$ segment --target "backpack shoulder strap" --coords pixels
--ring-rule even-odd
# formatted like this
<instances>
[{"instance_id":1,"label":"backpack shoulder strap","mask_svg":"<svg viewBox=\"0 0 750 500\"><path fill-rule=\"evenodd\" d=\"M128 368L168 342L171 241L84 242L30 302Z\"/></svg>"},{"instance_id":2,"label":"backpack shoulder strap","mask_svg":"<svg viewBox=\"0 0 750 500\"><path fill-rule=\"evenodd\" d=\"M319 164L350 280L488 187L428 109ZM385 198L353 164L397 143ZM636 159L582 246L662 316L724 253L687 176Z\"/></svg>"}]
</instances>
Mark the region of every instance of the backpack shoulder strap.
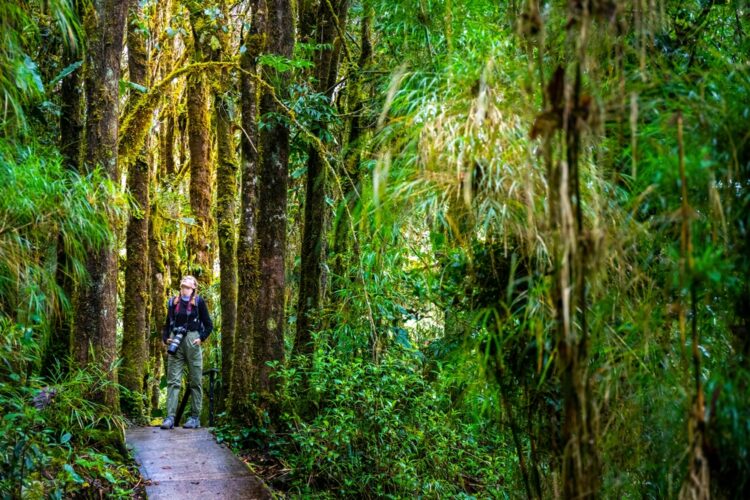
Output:
<instances>
[{"instance_id":1,"label":"backpack shoulder strap","mask_svg":"<svg viewBox=\"0 0 750 500\"><path fill-rule=\"evenodd\" d=\"M170 324L173 324L174 320L174 312L175 304L174 299L173 297L169 297L168 302L167 315L167 319Z\"/></svg>"}]
</instances>

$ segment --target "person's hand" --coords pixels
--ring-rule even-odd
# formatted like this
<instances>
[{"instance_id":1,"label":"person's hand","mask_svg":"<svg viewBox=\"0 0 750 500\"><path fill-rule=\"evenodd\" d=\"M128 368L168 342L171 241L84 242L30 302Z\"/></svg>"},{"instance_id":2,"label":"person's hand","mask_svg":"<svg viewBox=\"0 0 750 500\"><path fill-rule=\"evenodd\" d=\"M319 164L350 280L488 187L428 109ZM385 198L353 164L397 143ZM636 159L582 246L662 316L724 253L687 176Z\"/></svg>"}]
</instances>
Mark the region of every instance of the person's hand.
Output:
<instances>
[{"instance_id":1,"label":"person's hand","mask_svg":"<svg viewBox=\"0 0 750 500\"><path fill-rule=\"evenodd\" d=\"M193 342L193 345L200 346L201 344L202 343L200 338L196 338Z\"/></svg>"}]
</instances>

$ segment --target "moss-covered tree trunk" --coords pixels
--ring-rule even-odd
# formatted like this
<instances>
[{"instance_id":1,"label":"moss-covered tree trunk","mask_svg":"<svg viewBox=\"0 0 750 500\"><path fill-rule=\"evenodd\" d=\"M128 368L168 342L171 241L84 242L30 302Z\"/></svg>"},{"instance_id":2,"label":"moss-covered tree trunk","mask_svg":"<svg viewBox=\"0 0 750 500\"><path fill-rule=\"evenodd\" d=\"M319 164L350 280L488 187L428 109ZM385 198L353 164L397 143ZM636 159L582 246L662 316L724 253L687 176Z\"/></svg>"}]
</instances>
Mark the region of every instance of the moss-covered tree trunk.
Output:
<instances>
[{"instance_id":1,"label":"moss-covered tree trunk","mask_svg":"<svg viewBox=\"0 0 750 500\"><path fill-rule=\"evenodd\" d=\"M211 282L213 260L211 254L211 198L213 193L210 148L209 91L204 73L191 73L187 79L188 144L190 155L190 202L195 222L188 235L189 271L207 286ZM190 20L193 32L192 61L197 63L205 61L205 51L203 45L202 29L206 24L203 14L203 7L196 2L185 2L190 12Z\"/></svg>"},{"instance_id":2,"label":"moss-covered tree trunk","mask_svg":"<svg viewBox=\"0 0 750 500\"><path fill-rule=\"evenodd\" d=\"M234 147L232 105L228 92L232 82L231 75L222 71L213 89L214 117L216 128L217 167L217 221L220 268L221 316L221 391L218 398L218 410L223 411L231 383L232 363L237 310L237 281L236 240L237 236L235 220L236 216L237 176L238 167ZM217 35L220 46L210 54L212 60L220 62L229 49L229 37L220 29Z\"/></svg>"},{"instance_id":3,"label":"moss-covered tree trunk","mask_svg":"<svg viewBox=\"0 0 750 500\"><path fill-rule=\"evenodd\" d=\"M86 5L83 20L88 43L84 66L87 117L85 129L85 155L84 167L87 172L100 166L112 182L118 182L117 145L118 133L120 61L122 52L127 3L113 0L95 0ZM74 358L79 366L94 363L116 383L117 377L113 365L117 355L116 341L117 265L114 241L91 253L85 265L91 280L79 285L75 306ZM112 408L120 409L117 391L113 387L95 396Z\"/></svg>"},{"instance_id":4,"label":"moss-covered tree trunk","mask_svg":"<svg viewBox=\"0 0 750 500\"><path fill-rule=\"evenodd\" d=\"M66 167L76 171L80 168L81 150L84 123L83 108L83 98L81 80L82 71L79 67L61 81L60 96L60 152ZM46 352L46 360L43 366L47 374L53 368L55 363L59 362L61 369L67 372L68 365L67 361L71 352L71 316L66 308L61 307L55 313L49 346ZM73 297L74 285L70 277L68 266L68 259L65 249L63 234L59 234L57 241L56 282L69 301ZM81 56L70 49L64 49L63 64L67 67L77 62Z\"/></svg>"},{"instance_id":5,"label":"moss-covered tree trunk","mask_svg":"<svg viewBox=\"0 0 750 500\"><path fill-rule=\"evenodd\" d=\"M163 123L164 130L160 135L160 150L164 158L164 174L169 177L175 173L174 149L175 141L175 118L174 103L168 100L165 104L166 109L163 112L165 116Z\"/></svg>"},{"instance_id":6,"label":"moss-covered tree trunk","mask_svg":"<svg viewBox=\"0 0 750 500\"><path fill-rule=\"evenodd\" d=\"M151 204L149 220L149 239L150 301L151 307L149 345L149 368L148 387L150 398L150 406L152 410L159 407L159 384L165 352L161 337L163 325L165 321L166 287L169 281L168 271L165 265L161 230L155 205Z\"/></svg>"},{"instance_id":7,"label":"moss-covered tree trunk","mask_svg":"<svg viewBox=\"0 0 750 500\"><path fill-rule=\"evenodd\" d=\"M166 354L162 339L162 328L165 321L167 296L170 280L170 275L164 251L169 237L164 230L164 221L157 208L156 200L151 199L150 213L148 221L149 255L149 291L151 304L149 326L149 365L148 388L151 412L159 408L160 390L160 380L165 361ZM162 118L158 141L158 162L152 166L152 192L156 192L161 181L172 177L175 173L175 97L167 96L163 101ZM158 54L158 59L155 65L158 69L158 79L162 79L172 71L174 53L173 46L175 41L171 40L164 44ZM170 0L163 0L159 5L156 32L166 27L174 14L175 4Z\"/></svg>"},{"instance_id":8,"label":"moss-covered tree trunk","mask_svg":"<svg viewBox=\"0 0 750 500\"><path fill-rule=\"evenodd\" d=\"M145 151L141 151L129 165L124 165L128 170L127 186L135 205L131 211L126 234L126 250L127 258L125 272L126 291L124 295L123 324L123 332L121 352L120 384L130 392L128 397L121 397L123 413L136 420L140 420L144 417L146 390L144 383L148 354L149 272L148 223L150 207L149 196L150 169L146 159ZM133 2L128 18L128 33L127 37L129 78L131 82L148 87L148 56L143 32L139 28L139 17L138 4ZM131 90L128 106L132 108L141 96L139 91Z\"/></svg>"},{"instance_id":9,"label":"moss-covered tree trunk","mask_svg":"<svg viewBox=\"0 0 750 500\"><path fill-rule=\"evenodd\" d=\"M237 298L237 316L229 402L228 407L233 418L239 421L247 421L252 412L249 396L253 388L254 359L253 354L255 313L259 286L257 233L258 201L259 140L258 127L259 88L255 78L258 73L256 59L264 51L266 36L267 8L265 0L254 0L252 9L253 17L251 28L244 41L247 50L241 56L241 118L242 122L241 147L241 201L239 233L237 246L238 288L241 292Z\"/></svg>"},{"instance_id":10,"label":"moss-covered tree trunk","mask_svg":"<svg viewBox=\"0 0 750 500\"><path fill-rule=\"evenodd\" d=\"M66 166L76 170L80 167L81 152L84 124L82 82L82 69L78 68L62 79L60 89L61 104L60 109L60 152ZM81 53L73 53L71 49L66 49L63 58L63 63L65 67L76 63L81 57Z\"/></svg>"},{"instance_id":11,"label":"moss-covered tree trunk","mask_svg":"<svg viewBox=\"0 0 750 500\"><path fill-rule=\"evenodd\" d=\"M287 215L287 190L289 147L289 130L286 124L277 119L259 131L262 154L260 165L260 188L258 220L259 276L260 287L254 316L255 322L254 327L253 364L256 375L255 379L261 407L268 412L273 423L279 411L275 396L278 379L271 376L273 369L268 363L283 362L284 354L283 344L285 293L285 262ZM291 59L294 46L294 32L291 0L268 0L268 11L267 53ZM264 80L274 85L276 96L268 89L264 89L260 102L260 115L282 114L276 99L283 99L288 83L285 79L285 75L270 67L264 67Z\"/></svg>"},{"instance_id":12,"label":"moss-covered tree trunk","mask_svg":"<svg viewBox=\"0 0 750 500\"><path fill-rule=\"evenodd\" d=\"M296 354L310 355L313 351L312 334L317 328L317 317L320 304L321 277L324 264L322 258L325 232L327 172L319 151L316 147L310 147L308 151L306 194L304 212L304 223L300 254L301 258L301 265L297 320L297 329L294 350ZM323 48L316 53L315 62L316 91L326 95L331 100L338 70L338 51L341 45L334 43L340 30L344 30L348 4L348 0L335 0L331 2L321 2L317 17L317 25L315 42ZM328 134L328 127L326 122L315 123L317 137L323 141ZM338 30L336 22L340 23Z\"/></svg>"}]
</instances>

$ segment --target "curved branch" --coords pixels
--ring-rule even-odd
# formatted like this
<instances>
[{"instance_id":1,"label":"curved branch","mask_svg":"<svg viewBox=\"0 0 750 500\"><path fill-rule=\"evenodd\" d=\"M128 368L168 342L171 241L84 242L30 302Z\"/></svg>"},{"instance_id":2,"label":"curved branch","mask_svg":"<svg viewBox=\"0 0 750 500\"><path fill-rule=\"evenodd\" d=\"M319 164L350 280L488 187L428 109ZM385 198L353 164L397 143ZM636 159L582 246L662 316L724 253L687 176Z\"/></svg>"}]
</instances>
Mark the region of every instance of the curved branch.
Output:
<instances>
[{"instance_id":1,"label":"curved branch","mask_svg":"<svg viewBox=\"0 0 750 500\"><path fill-rule=\"evenodd\" d=\"M123 120L118 142L118 159L125 169L134 159L141 147L147 132L151 116L159 104L163 89L174 80L179 77L205 71L222 70L226 68L238 67L237 61L226 61L220 62L210 61L190 64L173 71L154 86L140 98Z\"/></svg>"}]
</instances>

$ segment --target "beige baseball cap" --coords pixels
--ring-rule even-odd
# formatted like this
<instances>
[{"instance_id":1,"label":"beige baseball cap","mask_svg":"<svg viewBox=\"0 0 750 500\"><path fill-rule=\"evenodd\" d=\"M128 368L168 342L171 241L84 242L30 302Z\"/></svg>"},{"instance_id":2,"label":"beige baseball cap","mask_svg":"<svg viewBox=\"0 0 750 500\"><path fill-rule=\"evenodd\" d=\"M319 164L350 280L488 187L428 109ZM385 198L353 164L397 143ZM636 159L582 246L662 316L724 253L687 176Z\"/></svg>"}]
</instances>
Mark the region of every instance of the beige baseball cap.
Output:
<instances>
[{"instance_id":1,"label":"beige baseball cap","mask_svg":"<svg viewBox=\"0 0 750 500\"><path fill-rule=\"evenodd\" d=\"M196 289L198 284L196 279L192 276L187 275L183 277L180 283L180 288L184 285L189 287L193 289L194 290Z\"/></svg>"}]
</instances>

